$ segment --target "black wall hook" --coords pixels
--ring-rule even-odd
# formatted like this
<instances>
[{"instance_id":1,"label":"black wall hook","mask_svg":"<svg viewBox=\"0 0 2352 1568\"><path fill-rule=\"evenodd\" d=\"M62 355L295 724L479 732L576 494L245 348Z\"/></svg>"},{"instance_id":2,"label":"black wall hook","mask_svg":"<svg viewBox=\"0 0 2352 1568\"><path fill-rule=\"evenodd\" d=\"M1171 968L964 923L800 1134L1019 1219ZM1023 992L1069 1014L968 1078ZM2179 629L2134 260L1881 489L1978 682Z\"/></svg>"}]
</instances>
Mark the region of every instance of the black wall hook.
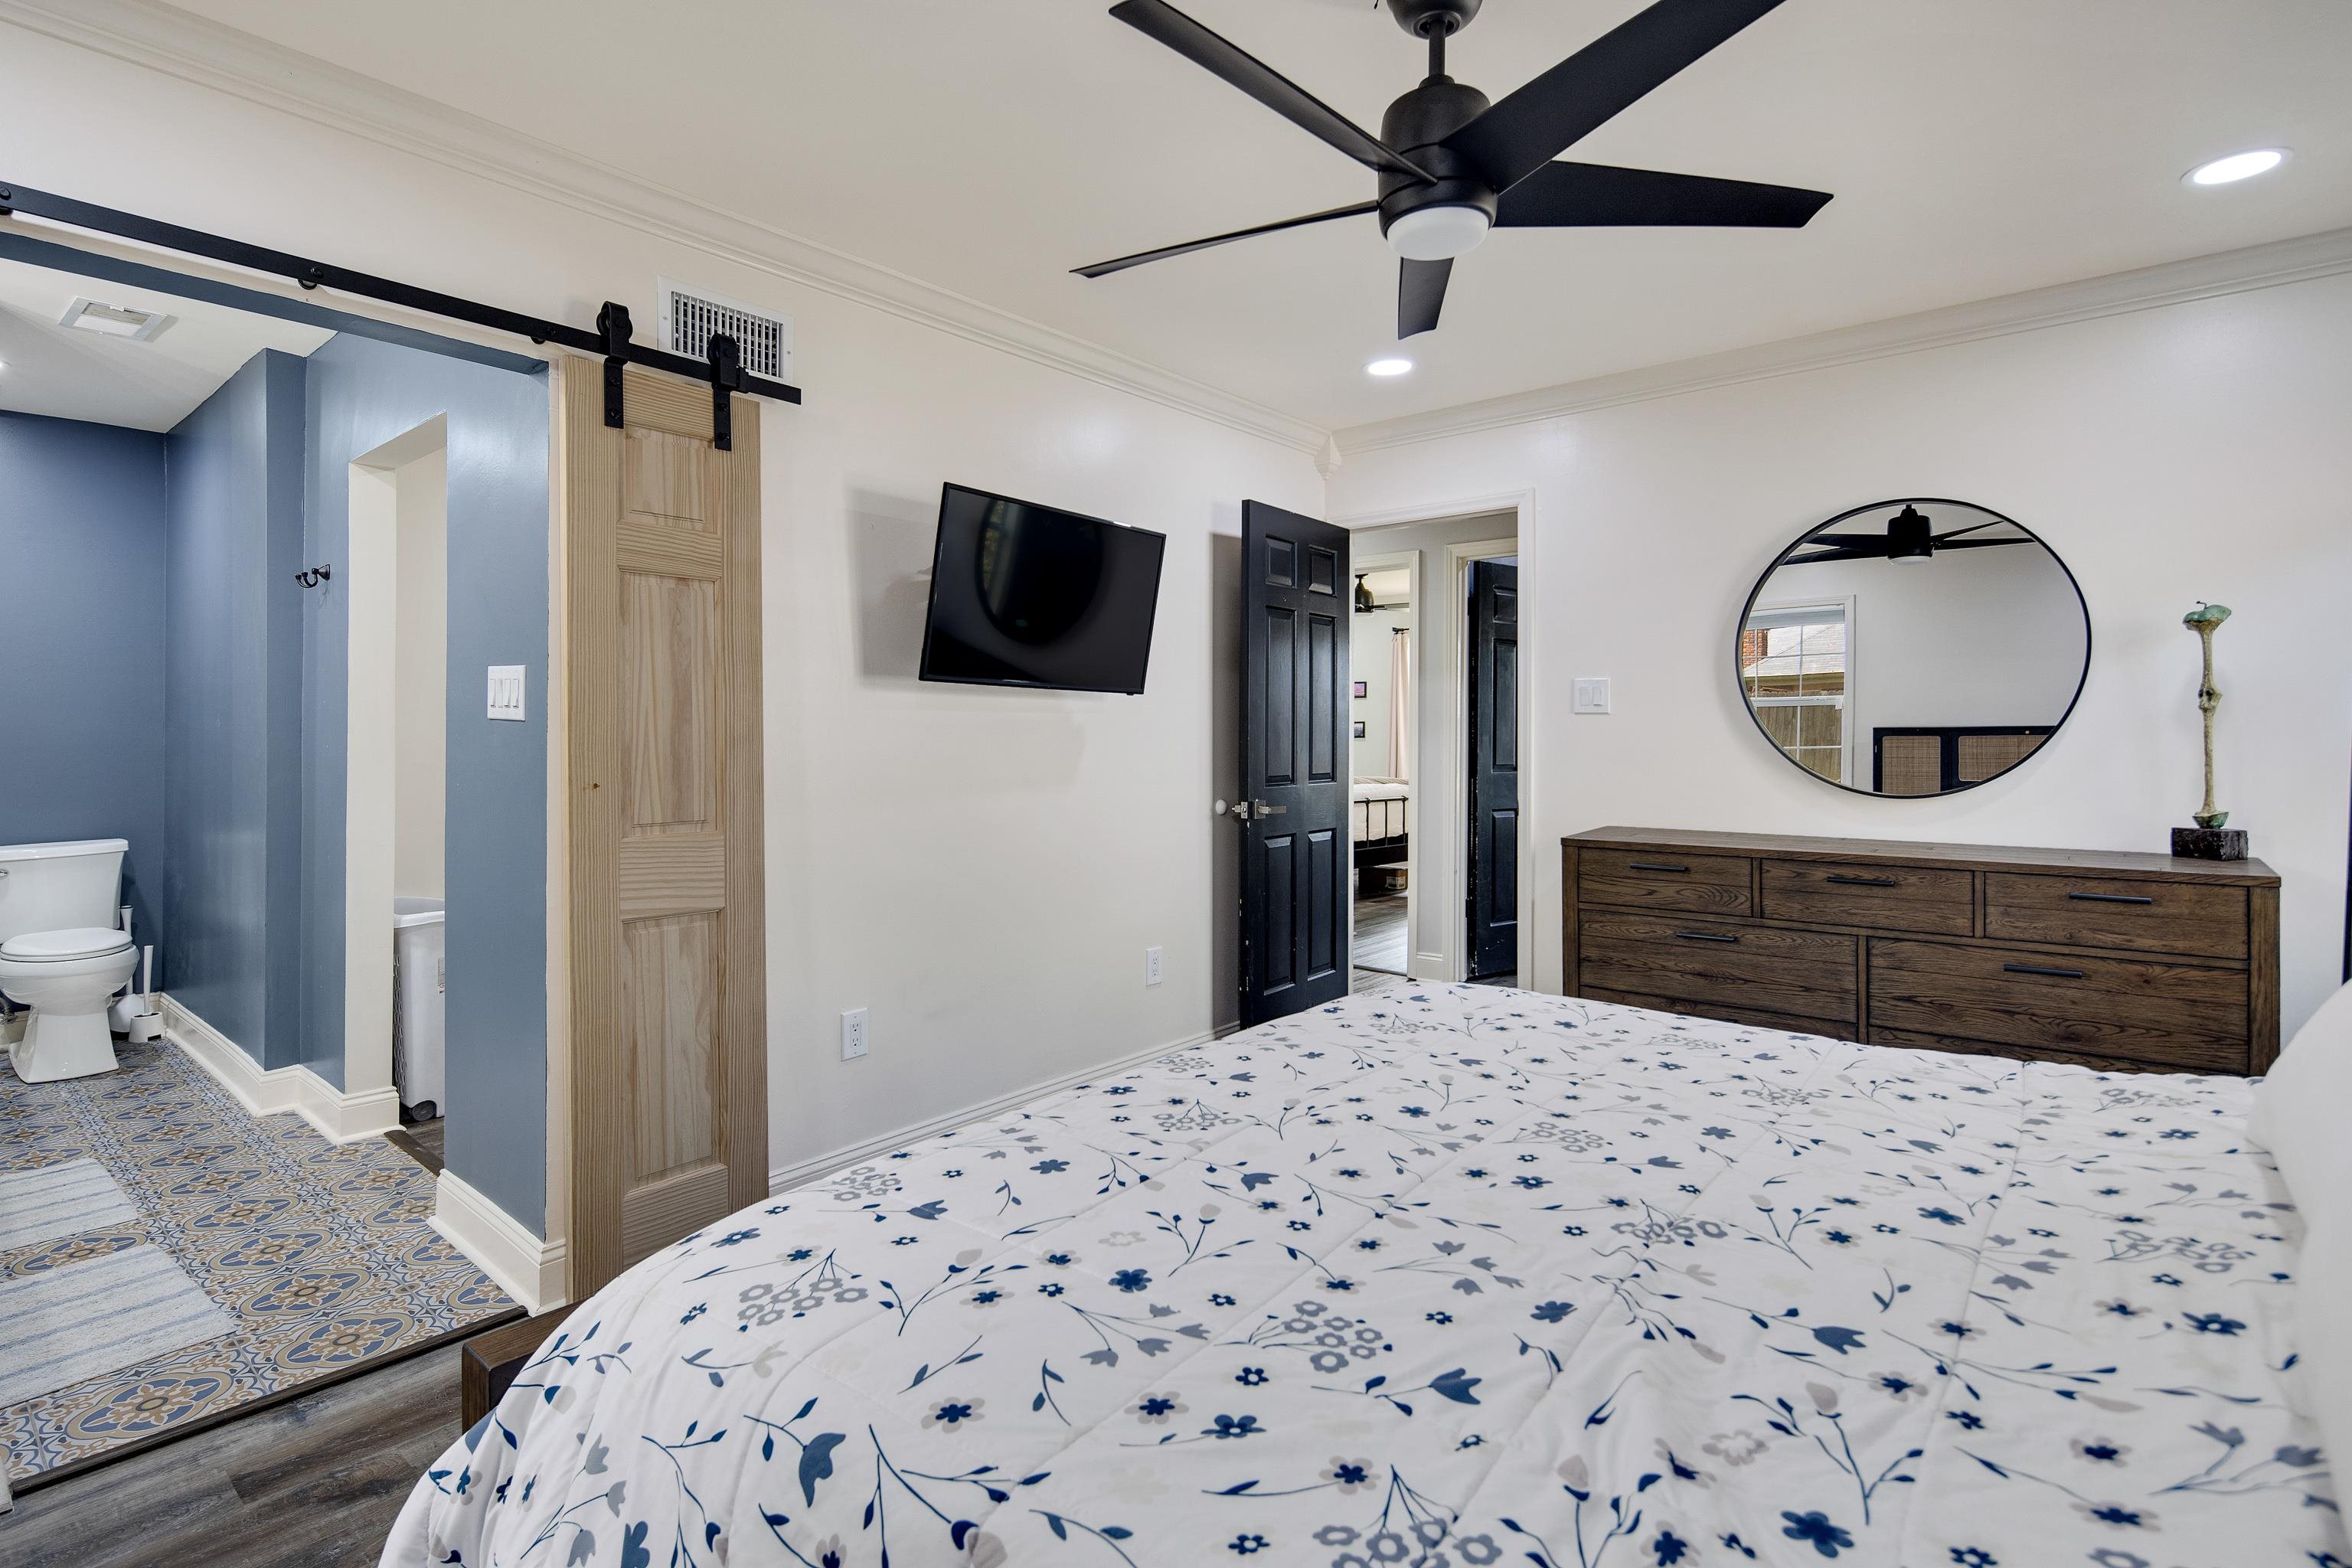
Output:
<instances>
[{"instance_id":1,"label":"black wall hook","mask_svg":"<svg viewBox=\"0 0 2352 1568\"><path fill-rule=\"evenodd\" d=\"M323 563L316 568L297 572L294 576L299 584L306 589L317 586L331 579L331 567Z\"/></svg>"}]
</instances>

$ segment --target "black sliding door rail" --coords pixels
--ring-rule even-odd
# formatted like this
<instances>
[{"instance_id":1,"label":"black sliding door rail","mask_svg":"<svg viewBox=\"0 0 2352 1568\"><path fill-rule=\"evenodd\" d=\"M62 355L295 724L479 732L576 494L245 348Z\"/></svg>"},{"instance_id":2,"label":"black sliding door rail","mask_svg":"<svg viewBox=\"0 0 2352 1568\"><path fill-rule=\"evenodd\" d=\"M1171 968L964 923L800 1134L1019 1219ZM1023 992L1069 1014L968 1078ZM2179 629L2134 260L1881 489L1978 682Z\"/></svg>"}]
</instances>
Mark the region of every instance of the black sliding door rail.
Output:
<instances>
[{"instance_id":1,"label":"black sliding door rail","mask_svg":"<svg viewBox=\"0 0 2352 1568\"><path fill-rule=\"evenodd\" d=\"M727 446L726 394L731 390L796 405L803 400L800 388L741 371L735 342L722 333L713 335L709 359L698 360L635 343L627 308L608 300L600 311L596 330L579 328L259 246L27 187L0 183L0 215L17 213L291 279L306 289L325 288L605 358L607 424L620 424L620 368L631 363L713 384L720 446Z\"/></svg>"}]
</instances>

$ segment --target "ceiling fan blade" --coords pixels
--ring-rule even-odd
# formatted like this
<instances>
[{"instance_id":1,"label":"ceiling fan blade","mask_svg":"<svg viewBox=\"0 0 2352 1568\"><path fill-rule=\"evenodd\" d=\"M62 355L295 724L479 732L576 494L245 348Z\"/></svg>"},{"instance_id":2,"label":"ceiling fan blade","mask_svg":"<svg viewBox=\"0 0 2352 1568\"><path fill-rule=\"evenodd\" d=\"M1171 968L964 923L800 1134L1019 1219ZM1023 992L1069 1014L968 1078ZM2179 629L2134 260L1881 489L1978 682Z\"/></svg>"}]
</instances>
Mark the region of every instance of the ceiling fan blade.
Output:
<instances>
[{"instance_id":1,"label":"ceiling fan blade","mask_svg":"<svg viewBox=\"0 0 2352 1568\"><path fill-rule=\"evenodd\" d=\"M1508 95L1447 138L1444 145L1470 158L1496 191L1505 191L1541 168L1561 152L1779 5L1781 0L1658 0L1618 27Z\"/></svg>"},{"instance_id":2,"label":"ceiling fan blade","mask_svg":"<svg viewBox=\"0 0 2352 1568\"><path fill-rule=\"evenodd\" d=\"M1108 14L1181 54L1348 155L1378 171L1408 175L1425 183L1434 183L1431 174L1261 61L1163 0L1120 0Z\"/></svg>"},{"instance_id":3,"label":"ceiling fan blade","mask_svg":"<svg viewBox=\"0 0 2352 1568\"><path fill-rule=\"evenodd\" d=\"M1076 275L1093 279L1143 264L1199 250L1245 238L1344 217L1370 215L1378 211L1378 203L1363 203L1159 248L1073 269Z\"/></svg>"},{"instance_id":4,"label":"ceiling fan blade","mask_svg":"<svg viewBox=\"0 0 2352 1568\"><path fill-rule=\"evenodd\" d=\"M1500 197L1497 227L1692 226L1801 227L1832 197L1827 193L1767 184L1569 162L1549 162Z\"/></svg>"},{"instance_id":5,"label":"ceiling fan blade","mask_svg":"<svg viewBox=\"0 0 2352 1568\"><path fill-rule=\"evenodd\" d=\"M1402 340L1433 330L1438 325L1453 266L1453 259L1428 261L1407 259L1401 262L1398 304L1398 337Z\"/></svg>"},{"instance_id":6,"label":"ceiling fan blade","mask_svg":"<svg viewBox=\"0 0 2352 1568\"><path fill-rule=\"evenodd\" d=\"M1798 564L1847 560L1885 559L1888 553L1885 543L1882 541L1874 544L1843 545L1790 556L1788 564Z\"/></svg>"}]
</instances>

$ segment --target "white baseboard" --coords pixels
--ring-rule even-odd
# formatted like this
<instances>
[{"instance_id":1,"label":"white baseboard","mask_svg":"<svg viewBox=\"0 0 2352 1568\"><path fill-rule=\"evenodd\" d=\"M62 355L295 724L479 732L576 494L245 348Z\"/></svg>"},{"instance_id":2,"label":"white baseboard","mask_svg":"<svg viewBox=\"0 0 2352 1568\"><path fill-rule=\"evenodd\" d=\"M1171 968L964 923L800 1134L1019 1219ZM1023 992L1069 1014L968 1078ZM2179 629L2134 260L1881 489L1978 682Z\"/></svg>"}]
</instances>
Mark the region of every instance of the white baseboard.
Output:
<instances>
[{"instance_id":1,"label":"white baseboard","mask_svg":"<svg viewBox=\"0 0 2352 1568\"><path fill-rule=\"evenodd\" d=\"M851 1145L841 1147L772 1170L769 1182L771 1194L802 1185L877 1155L890 1152L923 1139L991 1117L1039 1098L1156 1058L1204 1045L1239 1031L1240 1024L1224 1024L1178 1041L1160 1045L969 1106Z\"/></svg>"},{"instance_id":2,"label":"white baseboard","mask_svg":"<svg viewBox=\"0 0 2352 1568\"><path fill-rule=\"evenodd\" d=\"M542 1240L478 1190L445 1169L438 1177L433 1228L469 1258L533 1316L567 1303L567 1243Z\"/></svg>"},{"instance_id":3,"label":"white baseboard","mask_svg":"<svg viewBox=\"0 0 2352 1568\"><path fill-rule=\"evenodd\" d=\"M390 1088L351 1094L338 1089L304 1065L264 1070L240 1047L167 993L158 993L165 1036L256 1115L292 1111L301 1115L332 1142L346 1143L386 1132L400 1125L397 1092Z\"/></svg>"}]
</instances>

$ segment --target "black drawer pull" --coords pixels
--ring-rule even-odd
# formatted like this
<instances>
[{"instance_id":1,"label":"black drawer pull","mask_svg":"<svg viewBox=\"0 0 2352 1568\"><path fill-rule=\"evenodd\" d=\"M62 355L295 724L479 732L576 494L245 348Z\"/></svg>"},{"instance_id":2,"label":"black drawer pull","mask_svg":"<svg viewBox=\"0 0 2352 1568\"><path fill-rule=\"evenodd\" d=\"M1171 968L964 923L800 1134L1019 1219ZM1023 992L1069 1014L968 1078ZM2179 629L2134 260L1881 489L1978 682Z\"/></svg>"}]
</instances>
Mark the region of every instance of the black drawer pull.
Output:
<instances>
[{"instance_id":1,"label":"black drawer pull","mask_svg":"<svg viewBox=\"0 0 2352 1568\"><path fill-rule=\"evenodd\" d=\"M1677 939L1689 941L1725 943L1737 943L1740 938L1734 934L1681 931L1671 933Z\"/></svg>"},{"instance_id":2,"label":"black drawer pull","mask_svg":"<svg viewBox=\"0 0 2352 1568\"><path fill-rule=\"evenodd\" d=\"M2017 963L2004 963L2003 968L2007 973L2069 979L2084 979L2084 972L2079 970Z\"/></svg>"},{"instance_id":3,"label":"black drawer pull","mask_svg":"<svg viewBox=\"0 0 2352 1568\"><path fill-rule=\"evenodd\" d=\"M1628 863L1629 868L1633 870L1675 873L1687 873L1690 868L1685 865L1649 862L1633 861Z\"/></svg>"},{"instance_id":4,"label":"black drawer pull","mask_svg":"<svg viewBox=\"0 0 2352 1568\"><path fill-rule=\"evenodd\" d=\"M2150 896L2121 895L2103 893L2074 891L2067 894L2068 899L2073 900L2129 905L2152 905L2155 900Z\"/></svg>"},{"instance_id":5,"label":"black drawer pull","mask_svg":"<svg viewBox=\"0 0 2352 1568\"><path fill-rule=\"evenodd\" d=\"M1827 882L1839 885L1870 887L1892 888L1899 885L1897 879L1862 877L1831 873L1824 879Z\"/></svg>"}]
</instances>

